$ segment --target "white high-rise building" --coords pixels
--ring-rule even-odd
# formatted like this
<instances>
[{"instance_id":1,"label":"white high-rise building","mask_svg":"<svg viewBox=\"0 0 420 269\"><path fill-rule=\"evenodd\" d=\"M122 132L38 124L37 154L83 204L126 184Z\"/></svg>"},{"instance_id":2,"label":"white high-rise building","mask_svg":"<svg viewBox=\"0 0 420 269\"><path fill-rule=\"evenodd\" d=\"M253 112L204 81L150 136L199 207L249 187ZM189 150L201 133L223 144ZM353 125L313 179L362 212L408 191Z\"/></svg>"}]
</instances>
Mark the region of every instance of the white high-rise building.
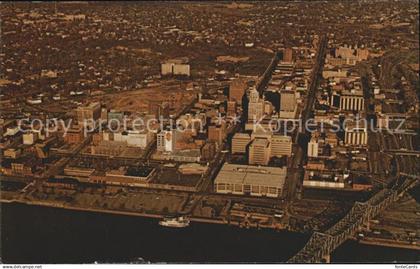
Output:
<instances>
[{"instance_id":1,"label":"white high-rise building","mask_svg":"<svg viewBox=\"0 0 420 269\"><path fill-rule=\"evenodd\" d=\"M318 153L319 149L318 141L314 140L316 139L311 139L309 143L308 142L308 147L307 151L308 157L318 157Z\"/></svg>"},{"instance_id":2,"label":"white high-rise building","mask_svg":"<svg viewBox=\"0 0 420 269\"><path fill-rule=\"evenodd\" d=\"M268 164L270 160L271 153L271 149L269 140L260 138L257 138L250 144L249 149L249 164L256 165L268 165Z\"/></svg>"},{"instance_id":3,"label":"white high-rise building","mask_svg":"<svg viewBox=\"0 0 420 269\"><path fill-rule=\"evenodd\" d=\"M292 140L290 136L285 136L276 134L272 136L271 141L271 156L279 157L286 156L291 156L292 148Z\"/></svg>"},{"instance_id":4,"label":"white high-rise building","mask_svg":"<svg viewBox=\"0 0 420 269\"><path fill-rule=\"evenodd\" d=\"M174 151L175 137L175 130L164 130L157 134L157 150L160 151L168 152L172 152Z\"/></svg>"}]
</instances>

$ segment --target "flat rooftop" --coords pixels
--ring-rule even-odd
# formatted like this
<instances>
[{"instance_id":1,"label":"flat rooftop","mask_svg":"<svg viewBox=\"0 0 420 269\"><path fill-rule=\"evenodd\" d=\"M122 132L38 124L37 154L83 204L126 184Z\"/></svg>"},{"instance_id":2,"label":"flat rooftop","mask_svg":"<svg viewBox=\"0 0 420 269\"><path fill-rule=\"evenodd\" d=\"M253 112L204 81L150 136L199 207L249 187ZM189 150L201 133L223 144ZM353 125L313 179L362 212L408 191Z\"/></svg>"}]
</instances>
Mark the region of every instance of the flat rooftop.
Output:
<instances>
[{"instance_id":1,"label":"flat rooftop","mask_svg":"<svg viewBox=\"0 0 420 269\"><path fill-rule=\"evenodd\" d=\"M283 187L287 173L287 168L271 167L263 167L247 165L242 165L225 163L216 178L215 183L245 184L270 186L279 188Z\"/></svg>"},{"instance_id":2,"label":"flat rooftop","mask_svg":"<svg viewBox=\"0 0 420 269\"><path fill-rule=\"evenodd\" d=\"M152 167L128 167L125 174L126 176L141 177L146 177L152 172L154 168Z\"/></svg>"},{"instance_id":3,"label":"flat rooftop","mask_svg":"<svg viewBox=\"0 0 420 269\"><path fill-rule=\"evenodd\" d=\"M155 168L146 166L132 166L124 167L126 166L122 166L117 169L111 170L105 174L108 176L115 175L134 177L148 177Z\"/></svg>"},{"instance_id":4,"label":"flat rooftop","mask_svg":"<svg viewBox=\"0 0 420 269\"><path fill-rule=\"evenodd\" d=\"M178 186L193 187L197 185L201 178L201 174L183 174L179 172L177 167L172 167L174 168L162 168L159 172L159 174L149 183L163 184L174 185Z\"/></svg>"}]
</instances>

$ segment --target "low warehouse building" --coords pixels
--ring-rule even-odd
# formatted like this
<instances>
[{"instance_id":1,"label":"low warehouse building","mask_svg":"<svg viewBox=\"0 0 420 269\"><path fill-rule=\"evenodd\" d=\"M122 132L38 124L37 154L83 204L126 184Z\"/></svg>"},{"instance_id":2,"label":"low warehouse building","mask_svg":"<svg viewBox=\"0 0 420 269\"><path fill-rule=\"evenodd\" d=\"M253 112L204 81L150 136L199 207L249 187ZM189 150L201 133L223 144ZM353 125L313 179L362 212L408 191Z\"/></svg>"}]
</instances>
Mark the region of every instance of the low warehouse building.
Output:
<instances>
[{"instance_id":1,"label":"low warehouse building","mask_svg":"<svg viewBox=\"0 0 420 269\"><path fill-rule=\"evenodd\" d=\"M156 173L156 169L151 167L125 167L123 166L118 169L109 171L105 173L105 176L93 175L90 178L93 183L100 183L105 184L126 186L137 187L147 187L149 182L154 177Z\"/></svg>"},{"instance_id":2,"label":"low warehouse building","mask_svg":"<svg viewBox=\"0 0 420 269\"><path fill-rule=\"evenodd\" d=\"M282 195L287 172L287 168L271 167L261 167L246 165L238 165L225 163L215 180L215 191L219 193L247 195L256 196L279 197Z\"/></svg>"}]
</instances>

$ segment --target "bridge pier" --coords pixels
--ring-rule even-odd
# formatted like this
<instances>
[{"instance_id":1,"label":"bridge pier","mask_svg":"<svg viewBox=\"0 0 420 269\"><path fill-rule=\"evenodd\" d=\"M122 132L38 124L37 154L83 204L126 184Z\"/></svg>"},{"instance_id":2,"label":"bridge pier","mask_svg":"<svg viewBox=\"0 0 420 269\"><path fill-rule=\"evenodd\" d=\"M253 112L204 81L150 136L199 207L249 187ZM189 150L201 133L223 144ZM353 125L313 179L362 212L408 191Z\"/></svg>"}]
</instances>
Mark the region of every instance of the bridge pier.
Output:
<instances>
[{"instance_id":1,"label":"bridge pier","mask_svg":"<svg viewBox=\"0 0 420 269\"><path fill-rule=\"evenodd\" d=\"M328 254L323 256L322 257L322 262L325 263L329 263L327 264L331 263L331 258L330 254Z\"/></svg>"},{"instance_id":2,"label":"bridge pier","mask_svg":"<svg viewBox=\"0 0 420 269\"><path fill-rule=\"evenodd\" d=\"M315 262L327 263L331 263L330 253L357 231L365 227L369 230L369 220L377 215L391 203L398 200L399 196L416 184L418 184L418 180L415 177L414 180L406 180L403 184L395 185L398 188L387 189L383 189L370 198L367 202L362 203L356 202L346 216L333 226L323 233L319 232L314 232L304 248L288 261L290 263L317 263Z\"/></svg>"}]
</instances>

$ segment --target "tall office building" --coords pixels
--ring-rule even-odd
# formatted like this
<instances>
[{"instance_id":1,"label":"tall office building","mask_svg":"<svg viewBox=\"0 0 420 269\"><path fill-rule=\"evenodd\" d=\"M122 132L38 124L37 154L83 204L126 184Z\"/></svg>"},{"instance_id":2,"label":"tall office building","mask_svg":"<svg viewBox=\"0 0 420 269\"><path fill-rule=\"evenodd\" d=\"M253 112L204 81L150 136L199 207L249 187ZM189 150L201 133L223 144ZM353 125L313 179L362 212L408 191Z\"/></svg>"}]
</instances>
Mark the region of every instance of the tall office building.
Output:
<instances>
[{"instance_id":1,"label":"tall office building","mask_svg":"<svg viewBox=\"0 0 420 269\"><path fill-rule=\"evenodd\" d=\"M176 131L174 130L162 130L161 132L157 134L157 150L160 151L169 152L173 152L174 150L174 146L176 141L175 136Z\"/></svg>"},{"instance_id":2,"label":"tall office building","mask_svg":"<svg viewBox=\"0 0 420 269\"><path fill-rule=\"evenodd\" d=\"M248 105L248 119L249 121L258 120L264 115L264 106L265 104L263 100L262 101L254 102L250 102Z\"/></svg>"},{"instance_id":3,"label":"tall office building","mask_svg":"<svg viewBox=\"0 0 420 269\"><path fill-rule=\"evenodd\" d=\"M309 143L308 142L308 146L307 153L308 157L318 157L318 153L319 149L318 141L315 140L317 139L311 139Z\"/></svg>"},{"instance_id":4,"label":"tall office building","mask_svg":"<svg viewBox=\"0 0 420 269\"><path fill-rule=\"evenodd\" d=\"M266 139L259 139L259 138L254 140L251 144L249 148L249 164L258 165L268 165L270 159L271 151L270 146L270 142Z\"/></svg>"},{"instance_id":5,"label":"tall office building","mask_svg":"<svg viewBox=\"0 0 420 269\"><path fill-rule=\"evenodd\" d=\"M272 136L271 141L271 156L274 157L291 156L292 148L292 140L290 136L276 135L276 134Z\"/></svg>"},{"instance_id":6,"label":"tall office building","mask_svg":"<svg viewBox=\"0 0 420 269\"><path fill-rule=\"evenodd\" d=\"M237 133L233 136L232 141L231 152L234 153L246 153L248 145L250 144L251 140L251 138L249 134L245 133Z\"/></svg>"},{"instance_id":7,"label":"tall office building","mask_svg":"<svg viewBox=\"0 0 420 269\"><path fill-rule=\"evenodd\" d=\"M248 120L250 121L255 120L253 119L259 120L264 114L265 103L263 99L260 99L259 93L256 89L255 86L254 88L250 90L249 94L248 113Z\"/></svg>"}]
</instances>

